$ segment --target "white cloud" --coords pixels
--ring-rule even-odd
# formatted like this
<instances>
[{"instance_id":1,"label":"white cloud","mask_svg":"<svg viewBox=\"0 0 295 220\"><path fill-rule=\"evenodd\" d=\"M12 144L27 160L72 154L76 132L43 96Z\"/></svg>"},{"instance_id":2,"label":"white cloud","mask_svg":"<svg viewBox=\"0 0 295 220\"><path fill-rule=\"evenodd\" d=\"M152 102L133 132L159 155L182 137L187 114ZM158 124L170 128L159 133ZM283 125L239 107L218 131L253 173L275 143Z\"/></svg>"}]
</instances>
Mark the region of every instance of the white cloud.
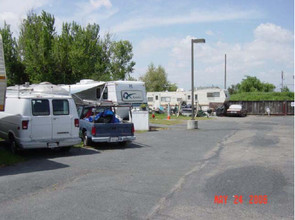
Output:
<instances>
[{"instance_id":1,"label":"white cloud","mask_svg":"<svg viewBox=\"0 0 295 220\"><path fill-rule=\"evenodd\" d=\"M165 26L179 24L203 23L208 22L216 22L232 20L241 19L250 19L259 16L257 11L243 11L231 10L233 11L227 10L221 10L219 11L195 11L182 15L172 15L168 17L146 16L141 14L137 18L133 18L129 20L121 22L121 23L113 27L112 31L117 33L122 32L126 32L134 30L149 28L154 27Z\"/></svg>"},{"instance_id":2,"label":"white cloud","mask_svg":"<svg viewBox=\"0 0 295 220\"><path fill-rule=\"evenodd\" d=\"M214 34L214 32L210 30L207 30L205 33L209 36L213 36Z\"/></svg>"},{"instance_id":3,"label":"white cloud","mask_svg":"<svg viewBox=\"0 0 295 220\"><path fill-rule=\"evenodd\" d=\"M95 8L96 8L96 9L101 7L103 6L107 8L111 8L112 6L111 2L108 0L90 0L90 4Z\"/></svg>"},{"instance_id":4,"label":"white cloud","mask_svg":"<svg viewBox=\"0 0 295 220\"><path fill-rule=\"evenodd\" d=\"M294 56L293 33L279 26L272 24L260 24L253 32L254 40L247 43L238 43L232 44L219 41L214 44L207 43L203 44L195 44L194 57L195 55L195 63L196 85L201 86L216 85L223 86L224 66L225 54L227 54L227 85L235 84L241 81L245 75L254 75L263 81L279 85L280 75L280 71L284 70L291 78L294 73ZM174 39L170 42L171 46L168 51L169 61L163 65L168 73L168 77L171 82L176 82L181 87L188 89L190 85L191 63L191 39L196 38L193 36L188 36L182 39ZM149 52L149 48L167 41L160 39L153 39L142 43L146 49L145 52ZM157 52L154 50L150 50L151 54ZM162 44L165 46L169 47L169 45ZM160 49L160 46L155 47Z\"/></svg>"},{"instance_id":5,"label":"white cloud","mask_svg":"<svg viewBox=\"0 0 295 220\"><path fill-rule=\"evenodd\" d=\"M88 2L82 1L84 2L79 2L76 4L79 9L79 15L84 16L88 16L90 14L95 12L103 7L107 9L110 9L112 6L111 2L108 0L89 0Z\"/></svg>"},{"instance_id":6,"label":"white cloud","mask_svg":"<svg viewBox=\"0 0 295 220\"><path fill-rule=\"evenodd\" d=\"M171 46L173 46L177 44L178 42L176 38L160 38L153 37L146 39L142 40L139 44L135 49L136 49L135 53L138 54L140 55L138 56L143 56L146 54L150 54L156 51L163 49L171 48Z\"/></svg>"},{"instance_id":7,"label":"white cloud","mask_svg":"<svg viewBox=\"0 0 295 220\"><path fill-rule=\"evenodd\" d=\"M76 21L84 25L91 23L98 23L103 20L108 18L118 12L119 9L113 8L112 4L110 0L89 0L87 1L80 1L77 3L73 2L69 10L72 10L70 16L66 16L58 14L53 14L55 18L56 24L56 28L58 32L61 30L62 24L63 22L67 22ZM26 18L27 13L32 9L35 10L41 9L46 10L54 10L54 7L60 7L68 4L64 2L56 2L52 0L0 0L0 27L4 26L3 25L4 21L11 26L11 31L17 35L19 30L19 26L21 23L22 19Z\"/></svg>"},{"instance_id":8,"label":"white cloud","mask_svg":"<svg viewBox=\"0 0 295 220\"><path fill-rule=\"evenodd\" d=\"M19 24L20 26L21 20L25 17L29 10L33 9L37 9L43 6L47 5L52 1L50 0L25 0L27 1L21 0L1 0L0 3L0 26L2 26L5 20L7 24L11 25L11 30L15 33L17 33L18 29Z\"/></svg>"}]
</instances>

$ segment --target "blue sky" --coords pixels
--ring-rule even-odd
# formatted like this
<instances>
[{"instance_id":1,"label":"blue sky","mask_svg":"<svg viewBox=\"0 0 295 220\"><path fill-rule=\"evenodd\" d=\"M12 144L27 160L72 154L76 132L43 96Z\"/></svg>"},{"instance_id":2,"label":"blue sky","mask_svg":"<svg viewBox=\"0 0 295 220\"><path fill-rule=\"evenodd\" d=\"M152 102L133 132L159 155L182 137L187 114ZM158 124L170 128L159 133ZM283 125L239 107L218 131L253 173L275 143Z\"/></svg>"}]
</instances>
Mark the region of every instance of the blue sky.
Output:
<instances>
[{"instance_id":1,"label":"blue sky","mask_svg":"<svg viewBox=\"0 0 295 220\"><path fill-rule=\"evenodd\" d=\"M5 19L17 36L21 19L26 17L27 10L34 9L37 13L44 10L54 15L56 20L56 26L58 33L64 21L70 22L74 20L82 25L90 23L100 24L102 36L109 31L112 35L114 40L128 40L133 44L134 60L136 64L133 76L137 78L145 73L150 63L163 66L167 72L168 78L172 83L176 83L181 88L190 89L191 65L191 38L205 38L207 43L195 45L195 86L209 86L213 85L223 87L224 83L224 55L227 54L227 85L239 83L247 75L256 76L262 81L272 83L279 89L281 85L281 71L284 71L284 84L293 90L294 62L294 0L288 0L185 0L179 1L173 0L60 0L0 0L0 27Z\"/></svg>"}]
</instances>

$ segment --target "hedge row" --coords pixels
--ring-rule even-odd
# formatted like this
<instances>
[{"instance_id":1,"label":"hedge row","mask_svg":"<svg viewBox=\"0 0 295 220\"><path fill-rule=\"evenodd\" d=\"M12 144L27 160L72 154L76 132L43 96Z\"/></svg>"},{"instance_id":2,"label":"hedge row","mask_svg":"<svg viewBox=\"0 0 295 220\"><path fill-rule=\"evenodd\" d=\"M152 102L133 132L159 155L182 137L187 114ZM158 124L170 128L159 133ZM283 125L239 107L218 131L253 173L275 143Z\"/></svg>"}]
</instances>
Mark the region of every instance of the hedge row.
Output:
<instances>
[{"instance_id":1,"label":"hedge row","mask_svg":"<svg viewBox=\"0 0 295 220\"><path fill-rule=\"evenodd\" d=\"M234 94L230 96L230 101L290 101L294 100L294 92L250 92L246 93L240 93Z\"/></svg>"}]
</instances>

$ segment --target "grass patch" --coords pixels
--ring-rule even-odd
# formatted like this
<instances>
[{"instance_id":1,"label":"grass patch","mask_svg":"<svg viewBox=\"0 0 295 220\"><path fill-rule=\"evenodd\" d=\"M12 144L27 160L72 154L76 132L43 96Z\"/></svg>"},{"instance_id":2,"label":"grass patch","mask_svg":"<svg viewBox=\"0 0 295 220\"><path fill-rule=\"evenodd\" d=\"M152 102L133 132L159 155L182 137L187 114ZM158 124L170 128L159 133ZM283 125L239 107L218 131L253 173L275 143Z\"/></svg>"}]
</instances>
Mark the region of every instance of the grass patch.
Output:
<instances>
[{"instance_id":1,"label":"grass patch","mask_svg":"<svg viewBox=\"0 0 295 220\"><path fill-rule=\"evenodd\" d=\"M148 132L148 130L135 130L135 133L144 133Z\"/></svg>"},{"instance_id":2,"label":"grass patch","mask_svg":"<svg viewBox=\"0 0 295 220\"><path fill-rule=\"evenodd\" d=\"M2 149L0 149L0 167L11 165L21 162L24 162L26 159L23 157L19 155L15 155L11 153L6 150Z\"/></svg>"},{"instance_id":3,"label":"grass patch","mask_svg":"<svg viewBox=\"0 0 295 220\"><path fill-rule=\"evenodd\" d=\"M167 119L167 115L165 114L155 114L155 118L153 120L152 115L153 114L149 114L149 122L153 124L171 125L179 124L183 123L187 120L189 120L192 118L190 117L189 117L181 115L178 118L176 115L172 115L170 116L170 120ZM208 120L212 118L202 117L195 117L195 120Z\"/></svg>"}]
</instances>

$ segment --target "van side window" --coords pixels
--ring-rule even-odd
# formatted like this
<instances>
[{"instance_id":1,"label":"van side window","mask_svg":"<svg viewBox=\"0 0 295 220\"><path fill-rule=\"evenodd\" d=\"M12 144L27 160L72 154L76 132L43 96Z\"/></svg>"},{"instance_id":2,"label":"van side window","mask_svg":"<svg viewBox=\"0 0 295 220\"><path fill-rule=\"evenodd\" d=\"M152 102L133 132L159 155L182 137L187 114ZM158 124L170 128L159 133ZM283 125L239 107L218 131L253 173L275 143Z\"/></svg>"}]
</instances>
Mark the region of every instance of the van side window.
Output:
<instances>
[{"instance_id":1,"label":"van side window","mask_svg":"<svg viewBox=\"0 0 295 220\"><path fill-rule=\"evenodd\" d=\"M45 99L33 99L32 102L32 112L33 116L43 116L48 115L50 114L49 105L49 100Z\"/></svg>"},{"instance_id":2,"label":"van side window","mask_svg":"<svg viewBox=\"0 0 295 220\"><path fill-rule=\"evenodd\" d=\"M52 100L53 110L53 115L69 115L69 104L68 100Z\"/></svg>"}]
</instances>

